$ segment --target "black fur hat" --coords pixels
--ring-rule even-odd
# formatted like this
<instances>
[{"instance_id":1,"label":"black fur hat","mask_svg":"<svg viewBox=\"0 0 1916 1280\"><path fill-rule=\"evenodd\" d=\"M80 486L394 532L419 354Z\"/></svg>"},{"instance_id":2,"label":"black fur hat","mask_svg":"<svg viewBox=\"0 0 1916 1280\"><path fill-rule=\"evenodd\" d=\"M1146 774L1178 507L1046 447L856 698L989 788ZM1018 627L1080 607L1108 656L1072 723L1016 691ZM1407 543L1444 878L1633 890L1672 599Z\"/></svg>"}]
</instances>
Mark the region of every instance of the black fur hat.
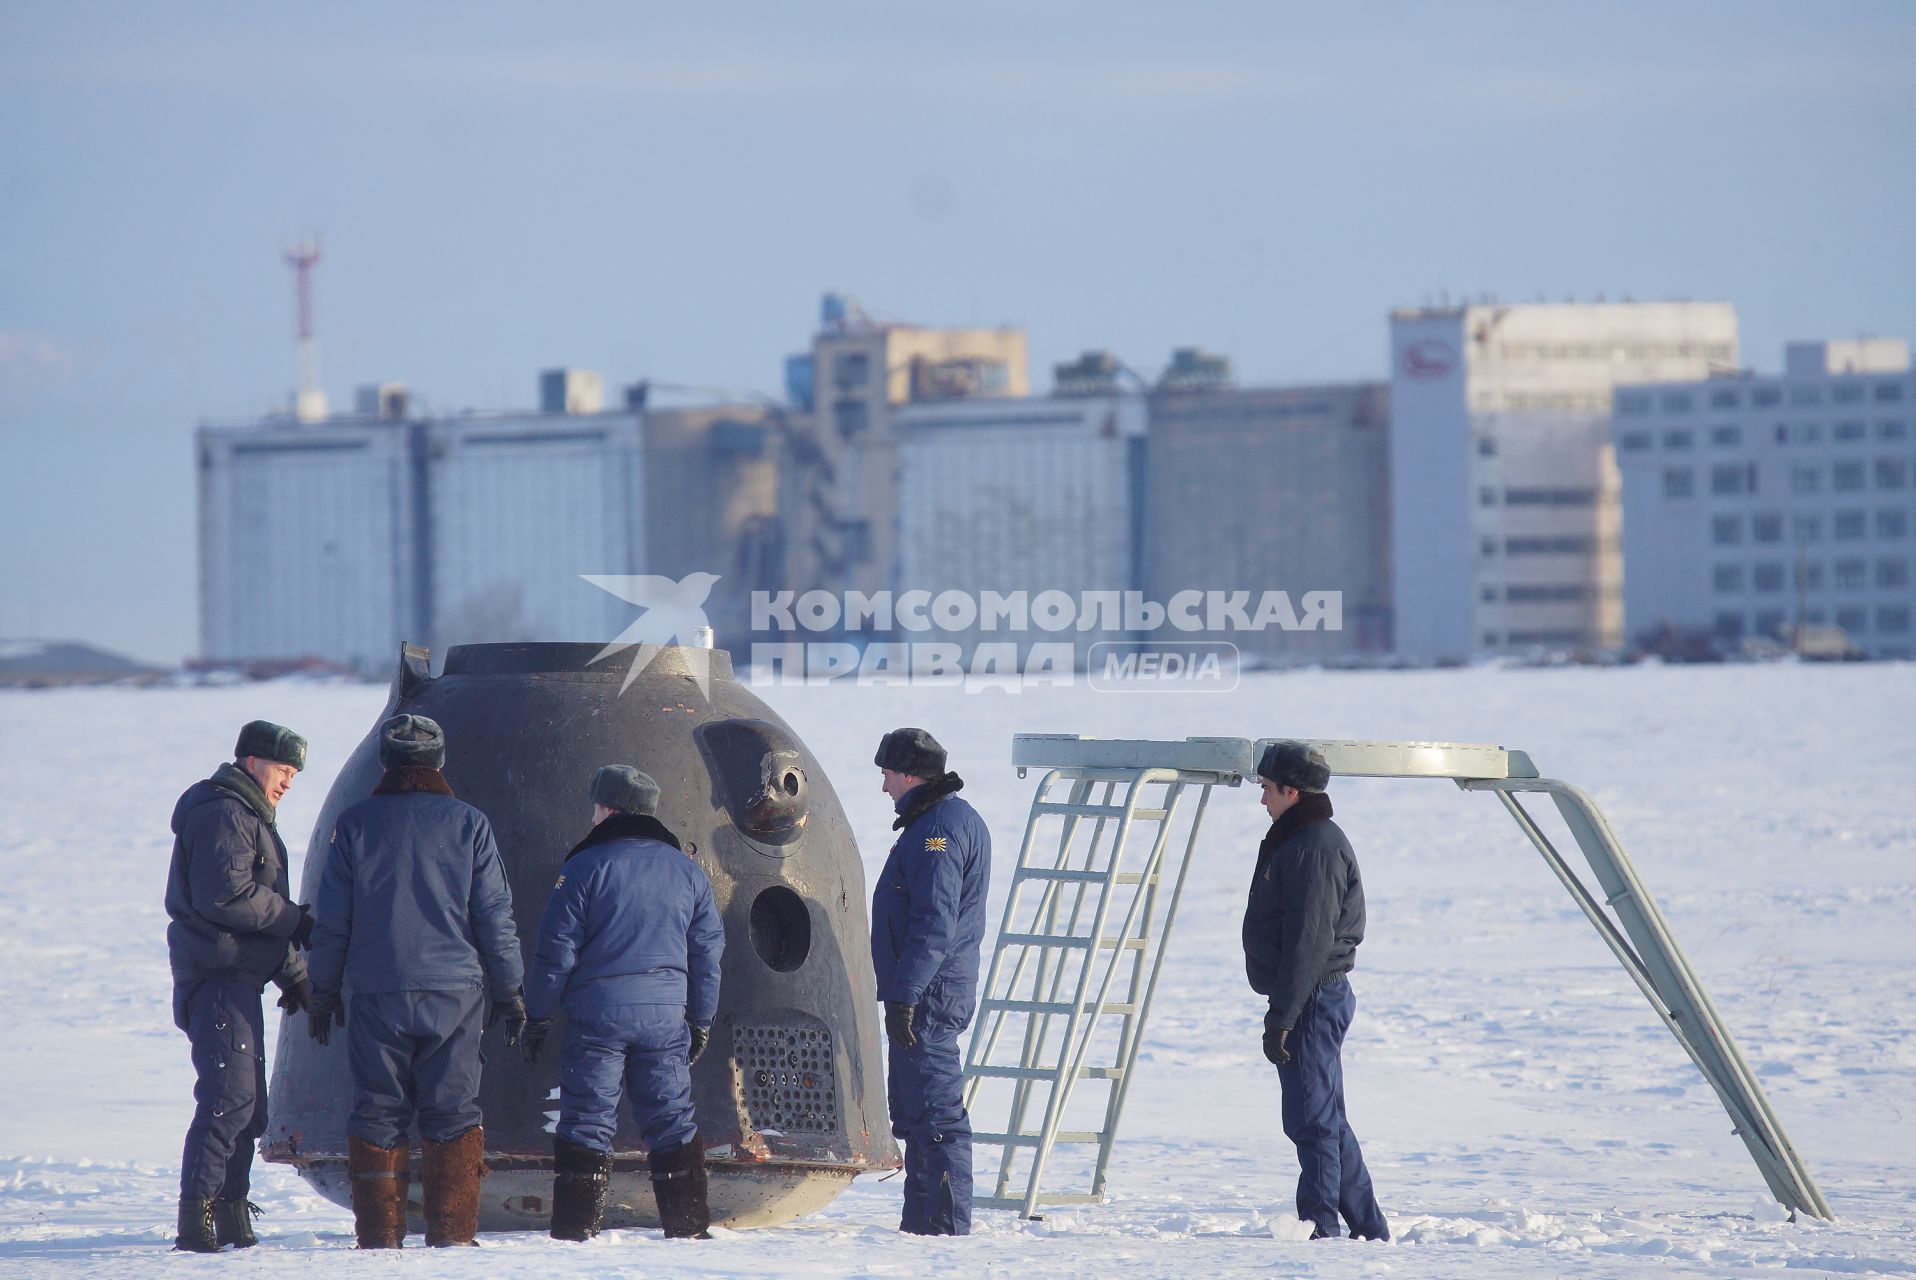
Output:
<instances>
[{"instance_id":1,"label":"black fur hat","mask_svg":"<svg viewBox=\"0 0 1916 1280\"><path fill-rule=\"evenodd\" d=\"M905 774L927 779L939 776L946 772L946 751L930 734L921 728L905 727L884 734L873 761L877 766Z\"/></svg>"},{"instance_id":2,"label":"black fur hat","mask_svg":"<svg viewBox=\"0 0 1916 1280\"><path fill-rule=\"evenodd\" d=\"M1275 740L1266 747L1257 765L1256 774L1281 786L1288 786L1305 793L1324 792L1331 776L1328 765L1322 754L1305 743L1293 740Z\"/></svg>"},{"instance_id":3,"label":"black fur hat","mask_svg":"<svg viewBox=\"0 0 1916 1280\"><path fill-rule=\"evenodd\" d=\"M256 720L243 726L239 733L235 749L235 761L242 761L249 756L291 765L296 770L304 770L308 745L305 739L290 729L271 722Z\"/></svg>"}]
</instances>

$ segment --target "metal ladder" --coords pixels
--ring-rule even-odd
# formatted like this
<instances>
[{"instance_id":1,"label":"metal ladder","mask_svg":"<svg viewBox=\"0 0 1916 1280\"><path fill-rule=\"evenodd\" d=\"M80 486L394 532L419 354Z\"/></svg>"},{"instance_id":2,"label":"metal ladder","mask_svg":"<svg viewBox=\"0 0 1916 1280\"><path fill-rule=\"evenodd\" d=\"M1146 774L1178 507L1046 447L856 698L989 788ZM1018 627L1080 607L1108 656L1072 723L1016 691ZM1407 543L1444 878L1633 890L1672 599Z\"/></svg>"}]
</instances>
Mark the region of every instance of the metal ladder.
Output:
<instances>
[{"instance_id":1,"label":"metal ladder","mask_svg":"<svg viewBox=\"0 0 1916 1280\"><path fill-rule=\"evenodd\" d=\"M974 1144L1001 1148L994 1189L973 1202L1035 1216L1040 1206L1100 1203L1119 1119L1210 788L1227 779L1217 771L1115 761L1050 768L1036 790L967 1054L965 1101L970 1110L988 1081L1009 1083L1006 1128L973 1133ZM1041 1185L1057 1144L1096 1145L1088 1193L1044 1193ZM1080 1080L1106 1088L1095 1129L1064 1129L1063 1123ZM1040 735L1021 735L1013 760L1020 768L1047 763ZM1188 831L1180 824L1188 807Z\"/></svg>"},{"instance_id":2,"label":"metal ladder","mask_svg":"<svg viewBox=\"0 0 1916 1280\"><path fill-rule=\"evenodd\" d=\"M965 1104L972 1109L986 1081L1009 1081L1011 1093L1005 1130L974 1133L974 1143L1002 1148L994 1192L973 1202L1035 1216L1039 1206L1100 1203L1116 1131L1211 787L1240 785L1270 739L1210 738L1158 741L1019 734L1013 738L1013 765L1048 768L1035 795L967 1055ZM1716 1093L1774 1197L1793 1212L1833 1220L1833 1212L1790 1142L1764 1092L1647 888L1595 803L1571 784L1543 777L1525 752L1477 744L1314 740L1335 777L1449 779L1462 790L1494 792ZM1599 902L1517 798L1523 792L1550 796L1605 895ZM1088 1194L1044 1194L1040 1186L1059 1143L1097 1145ZM1065 1112L1080 1079L1110 1087L1098 1129L1064 1130ZM1001 1063L995 1055L1009 1023L1019 1052L1015 1063ZM1181 806L1196 791L1188 836L1172 841ZM1088 1063L1095 1041L1113 1049L1109 1065ZM1044 1101L1036 1130L1026 1124L1040 1095ZM1127 963L1130 968L1121 997L1112 993ZM1115 1047L1098 1036L1115 1022ZM1151 787L1164 788L1154 804L1144 802ZM1138 841L1137 832L1155 824L1150 840ZM1110 933L1112 914L1122 908L1122 922ZM1055 840L1040 834L1055 821Z\"/></svg>"}]
</instances>

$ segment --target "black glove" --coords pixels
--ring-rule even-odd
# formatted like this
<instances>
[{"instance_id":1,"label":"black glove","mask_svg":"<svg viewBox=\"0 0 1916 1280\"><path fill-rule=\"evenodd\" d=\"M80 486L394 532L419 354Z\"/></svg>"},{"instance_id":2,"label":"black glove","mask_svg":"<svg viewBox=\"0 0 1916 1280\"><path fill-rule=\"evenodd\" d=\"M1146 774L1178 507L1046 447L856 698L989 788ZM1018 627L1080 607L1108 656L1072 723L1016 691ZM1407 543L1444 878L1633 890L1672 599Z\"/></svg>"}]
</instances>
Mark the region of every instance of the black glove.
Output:
<instances>
[{"instance_id":1,"label":"black glove","mask_svg":"<svg viewBox=\"0 0 1916 1280\"><path fill-rule=\"evenodd\" d=\"M1286 1046L1286 1042L1290 1033L1290 1028L1273 1031L1266 1030L1263 1037L1263 1052L1268 1061L1276 1065L1285 1065L1291 1061L1291 1054Z\"/></svg>"},{"instance_id":2,"label":"black glove","mask_svg":"<svg viewBox=\"0 0 1916 1280\"><path fill-rule=\"evenodd\" d=\"M289 939L295 950L310 950L311 938L316 922L309 907L303 904L298 907L300 914L300 919Z\"/></svg>"},{"instance_id":3,"label":"black glove","mask_svg":"<svg viewBox=\"0 0 1916 1280\"><path fill-rule=\"evenodd\" d=\"M524 1060L528 1065L536 1064L542 1047L551 1030L551 1018L526 1020L519 1034L518 1041Z\"/></svg>"},{"instance_id":4,"label":"black glove","mask_svg":"<svg viewBox=\"0 0 1916 1280\"><path fill-rule=\"evenodd\" d=\"M885 1031L894 1048L906 1050L913 1048L918 1042L912 1027L917 1005L893 1001L885 1001Z\"/></svg>"},{"instance_id":5,"label":"black glove","mask_svg":"<svg viewBox=\"0 0 1916 1280\"><path fill-rule=\"evenodd\" d=\"M690 1035L690 1045L688 1055L688 1065L696 1063L707 1047L710 1039L710 1028L688 1024Z\"/></svg>"},{"instance_id":6,"label":"black glove","mask_svg":"<svg viewBox=\"0 0 1916 1280\"><path fill-rule=\"evenodd\" d=\"M278 1007L288 1015L309 1011L312 1004L312 989L308 978L301 978L289 986L281 987L282 993L276 1002Z\"/></svg>"},{"instance_id":7,"label":"black glove","mask_svg":"<svg viewBox=\"0 0 1916 1280\"><path fill-rule=\"evenodd\" d=\"M338 994L313 994L308 1011L309 1035L321 1046L329 1045L333 1025L345 1026L346 1015L343 1003Z\"/></svg>"},{"instance_id":8,"label":"black glove","mask_svg":"<svg viewBox=\"0 0 1916 1280\"><path fill-rule=\"evenodd\" d=\"M495 1000L491 1004L484 1027L489 1030L503 1018L505 1025L505 1042L508 1047L517 1045L527 1021L525 1007L520 993L516 992L506 1000Z\"/></svg>"}]
</instances>

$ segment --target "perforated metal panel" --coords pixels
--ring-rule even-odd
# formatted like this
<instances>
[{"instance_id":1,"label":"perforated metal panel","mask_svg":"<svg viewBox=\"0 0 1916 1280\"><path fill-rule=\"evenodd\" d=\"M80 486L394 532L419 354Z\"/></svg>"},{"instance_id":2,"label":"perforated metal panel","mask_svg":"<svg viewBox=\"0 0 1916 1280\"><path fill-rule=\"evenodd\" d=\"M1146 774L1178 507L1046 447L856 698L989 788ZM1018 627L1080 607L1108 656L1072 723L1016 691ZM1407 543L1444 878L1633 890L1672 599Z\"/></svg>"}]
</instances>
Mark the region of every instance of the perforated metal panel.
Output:
<instances>
[{"instance_id":1,"label":"perforated metal panel","mask_svg":"<svg viewBox=\"0 0 1916 1280\"><path fill-rule=\"evenodd\" d=\"M838 1132L839 1122L833 1035L829 1029L821 1026L762 1025L736 1027L733 1032L734 1067L749 1121L759 1132Z\"/></svg>"}]
</instances>

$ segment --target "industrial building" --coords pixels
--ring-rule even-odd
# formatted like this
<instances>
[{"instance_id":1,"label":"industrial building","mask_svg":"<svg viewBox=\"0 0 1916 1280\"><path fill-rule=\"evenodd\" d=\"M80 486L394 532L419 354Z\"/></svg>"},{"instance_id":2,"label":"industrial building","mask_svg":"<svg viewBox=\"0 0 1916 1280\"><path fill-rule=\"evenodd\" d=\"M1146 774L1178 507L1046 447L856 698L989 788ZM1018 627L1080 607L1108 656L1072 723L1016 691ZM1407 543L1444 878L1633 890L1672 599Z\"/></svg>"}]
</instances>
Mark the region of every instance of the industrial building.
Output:
<instances>
[{"instance_id":1,"label":"industrial building","mask_svg":"<svg viewBox=\"0 0 1916 1280\"><path fill-rule=\"evenodd\" d=\"M1611 393L1615 386L1694 381L1737 366L1737 317L1730 304L1685 302L1505 305L1493 303L1399 309L1391 317L1391 566L1396 650L1416 660L1460 659L1474 653L1538 648L1616 650L1624 642L1620 479L1610 438Z\"/></svg>"},{"instance_id":2,"label":"industrial building","mask_svg":"<svg viewBox=\"0 0 1916 1280\"><path fill-rule=\"evenodd\" d=\"M410 416L404 389L391 384L362 389L353 414L202 427L198 434L202 659L231 662L317 657L365 671L384 671L402 639L434 645L534 639L610 640L638 616L636 607L583 580L582 575L720 573L725 588L712 599L713 622L743 634L748 585L778 570L763 567L778 545L766 409L745 405L685 409L605 408L598 376L578 369L543 373L538 412Z\"/></svg>"},{"instance_id":3,"label":"industrial building","mask_svg":"<svg viewBox=\"0 0 1916 1280\"><path fill-rule=\"evenodd\" d=\"M1916 471L1916 385L1905 340L1791 343L1781 375L1739 375L1617 389L1614 430L1624 506L1625 620L1633 637L1663 626L1713 633L1723 643L1762 636L1794 643L1808 630L1841 629L1843 642L1834 648L1896 657L1916 653L1912 473Z\"/></svg>"},{"instance_id":4,"label":"industrial building","mask_svg":"<svg viewBox=\"0 0 1916 1280\"><path fill-rule=\"evenodd\" d=\"M1378 383L1239 388L1215 384L1185 391L1168 375L1150 400L1143 528L1143 581L1148 597L1161 603L1184 591L1248 592L1253 609L1266 591L1283 591L1295 602L1313 590L1340 593L1339 630L1236 629L1194 633L1186 638L1233 642L1243 656L1275 662L1314 661L1385 652L1391 645L1389 415L1388 388ZM1193 362L1173 359L1173 375Z\"/></svg>"},{"instance_id":5,"label":"industrial building","mask_svg":"<svg viewBox=\"0 0 1916 1280\"><path fill-rule=\"evenodd\" d=\"M1016 328L938 328L874 318L844 295L824 295L820 326L809 352L787 360L787 388L793 407L781 469L781 517L785 527L788 585L800 590L874 591L891 587L901 571L897 533L899 459L894 419L901 405L982 397L1023 397L1029 394L1027 336Z\"/></svg>"},{"instance_id":6,"label":"industrial building","mask_svg":"<svg viewBox=\"0 0 1916 1280\"><path fill-rule=\"evenodd\" d=\"M1035 598L1042 592L1115 592L1136 587L1145 412L1142 394L1108 394L919 402L898 407L893 419L898 461L897 591L963 592L975 602L986 592ZM986 627L981 619L962 627L940 626L901 639L958 642L969 655L980 642L1016 643L1022 661L1033 643L1072 643L1075 665L1082 666L1093 644L1126 636L1116 625L1053 633L1031 623L1016 631Z\"/></svg>"}]
</instances>

